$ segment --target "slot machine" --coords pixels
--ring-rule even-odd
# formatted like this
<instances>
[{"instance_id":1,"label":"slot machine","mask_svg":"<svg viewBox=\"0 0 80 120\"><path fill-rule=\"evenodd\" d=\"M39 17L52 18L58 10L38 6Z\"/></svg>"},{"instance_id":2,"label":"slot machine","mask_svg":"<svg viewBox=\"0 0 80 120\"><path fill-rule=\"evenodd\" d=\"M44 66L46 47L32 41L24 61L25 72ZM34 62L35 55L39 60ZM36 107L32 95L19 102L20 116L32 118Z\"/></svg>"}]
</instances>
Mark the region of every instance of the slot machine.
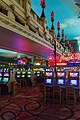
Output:
<instances>
[{"instance_id":1,"label":"slot machine","mask_svg":"<svg viewBox=\"0 0 80 120\"><path fill-rule=\"evenodd\" d=\"M68 75L68 84L69 86L73 86L77 89L79 89L79 72L75 72L77 71L73 72L69 72Z\"/></svg>"},{"instance_id":2,"label":"slot machine","mask_svg":"<svg viewBox=\"0 0 80 120\"><path fill-rule=\"evenodd\" d=\"M32 75L31 71L27 71L27 78L31 78L31 73Z\"/></svg>"},{"instance_id":3,"label":"slot machine","mask_svg":"<svg viewBox=\"0 0 80 120\"><path fill-rule=\"evenodd\" d=\"M16 78L20 78L21 77L21 73L22 72L18 71L16 73Z\"/></svg>"},{"instance_id":4,"label":"slot machine","mask_svg":"<svg viewBox=\"0 0 80 120\"><path fill-rule=\"evenodd\" d=\"M53 76L53 71L45 71L45 77L44 82L45 86L47 86L52 87L53 85L53 78L54 74Z\"/></svg>"},{"instance_id":5,"label":"slot machine","mask_svg":"<svg viewBox=\"0 0 80 120\"><path fill-rule=\"evenodd\" d=\"M36 74L37 77L39 77L41 73L40 71L37 71Z\"/></svg>"},{"instance_id":6,"label":"slot machine","mask_svg":"<svg viewBox=\"0 0 80 120\"><path fill-rule=\"evenodd\" d=\"M62 88L66 86L66 72L60 71L57 72L56 84L61 86Z\"/></svg>"},{"instance_id":7,"label":"slot machine","mask_svg":"<svg viewBox=\"0 0 80 120\"><path fill-rule=\"evenodd\" d=\"M5 71L3 74L3 78L2 82L7 84L9 82L10 76L10 72L9 71Z\"/></svg>"},{"instance_id":8,"label":"slot machine","mask_svg":"<svg viewBox=\"0 0 80 120\"><path fill-rule=\"evenodd\" d=\"M53 80L54 78L53 71L45 71L44 85L44 99L45 103L47 100L51 100L52 99L53 101Z\"/></svg>"},{"instance_id":9,"label":"slot machine","mask_svg":"<svg viewBox=\"0 0 80 120\"><path fill-rule=\"evenodd\" d=\"M21 78L26 78L26 71L22 71L21 74Z\"/></svg>"},{"instance_id":10,"label":"slot machine","mask_svg":"<svg viewBox=\"0 0 80 120\"><path fill-rule=\"evenodd\" d=\"M8 94L9 93L8 88L8 83L10 79L10 72L8 71L4 71L3 74L2 84L0 85L1 89L1 94L3 95L4 94Z\"/></svg>"},{"instance_id":11,"label":"slot machine","mask_svg":"<svg viewBox=\"0 0 80 120\"><path fill-rule=\"evenodd\" d=\"M27 82L26 73L26 71L22 71L21 74L21 86L26 86Z\"/></svg>"},{"instance_id":12,"label":"slot machine","mask_svg":"<svg viewBox=\"0 0 80 120\"><path fill-rule=\"evenodd\" d=\"M32 72L31 71L27 71L27 77L26 75L27 79L27 86L32 86L31 78L32 76Z\"/></svg>"},{"instance_id":13,"label":"slot machine","mask_svg":"<svg viewBox=\"0 0 80 120\"><path fill-rule=\"evenodd\" d=\"M16 82L18 85L20 83L21 86L21 72L22 71L18 70L15 72L15 76Z\"/></svg>"}]
</instances>

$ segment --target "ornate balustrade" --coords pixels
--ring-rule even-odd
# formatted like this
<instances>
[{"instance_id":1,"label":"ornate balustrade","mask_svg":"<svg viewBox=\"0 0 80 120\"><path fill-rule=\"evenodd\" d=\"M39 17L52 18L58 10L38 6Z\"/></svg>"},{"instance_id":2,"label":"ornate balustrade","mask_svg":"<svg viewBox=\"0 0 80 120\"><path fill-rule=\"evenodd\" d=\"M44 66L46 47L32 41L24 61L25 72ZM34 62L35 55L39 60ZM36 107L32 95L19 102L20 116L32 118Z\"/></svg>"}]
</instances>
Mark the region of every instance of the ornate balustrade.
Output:
<instances>
[{"instance_id":1,"label":"ornate balustrade","mask_svg":"<svg viewBox=\"0 0 80 120\"><path fill-rule=\"evenodd\" d=\"M32 11L27 10L20 5L18 1L14 0L10 0L4 1L6 0L1 0L0 3L0 26L1 26L12 31L17 33L36 42L45 46L49 47L49 48L54 50L53 42L54 43L53 37L50 33L48 28L47 30L45 26L44 28L41 24L43 21L31 10ZM56 42L57 53L61 54L63 50L63 48L61 44L57 42L57 39Z\"/></svg>"}]
</instances>

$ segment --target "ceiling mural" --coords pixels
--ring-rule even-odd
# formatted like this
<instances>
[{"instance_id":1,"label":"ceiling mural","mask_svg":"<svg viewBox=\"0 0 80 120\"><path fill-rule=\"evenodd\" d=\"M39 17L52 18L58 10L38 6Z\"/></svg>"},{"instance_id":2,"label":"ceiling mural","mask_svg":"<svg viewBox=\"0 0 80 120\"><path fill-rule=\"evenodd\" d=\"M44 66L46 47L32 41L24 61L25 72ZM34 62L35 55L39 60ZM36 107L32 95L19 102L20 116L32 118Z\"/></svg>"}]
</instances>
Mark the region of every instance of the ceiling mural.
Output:
<instances>
[{"instance_id":1,"label":"ceiling mural","mask_svg":"<svg viewBox=\"0 0 80 120\"><path fill-rule=\"evenodd\" d=\"M47 22L47 25L50 29L51 27L51 22L50 15L53 10L54 12L54 25L56 33L56 37L58 32L57 29L57 23L59 20L60 24L60 30L61 32L63 28L64 29L64 33L66 37L67 35L67 39L70 40L77 39L79 44L79 52L80 50L80 18L79 20L80 16L80 0L50 0L52 1L48 0L45 0L46 3L45 14ZM42 11L40 0L32 0L32 9L37 13L40 18Z\"/></svg>"}]
</instances>

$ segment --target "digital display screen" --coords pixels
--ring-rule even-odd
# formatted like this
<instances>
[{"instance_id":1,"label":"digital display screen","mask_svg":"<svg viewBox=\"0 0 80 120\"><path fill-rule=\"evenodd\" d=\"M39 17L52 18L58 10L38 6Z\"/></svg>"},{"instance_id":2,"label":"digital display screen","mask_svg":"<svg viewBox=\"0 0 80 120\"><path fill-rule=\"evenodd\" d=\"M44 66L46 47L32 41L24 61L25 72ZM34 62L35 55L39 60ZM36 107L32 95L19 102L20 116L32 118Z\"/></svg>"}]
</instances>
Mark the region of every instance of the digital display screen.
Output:
<instances>
[{"instance_id":1,"label":"digital display screen","mask_svg":"<svg viewBox=\"0 0 80 120\"><path fill-rule=\"evenodd\" d=\"M25 77L25 75L22 75L22 77Z\"/></svg>"},{"instance_id":2,"label":"digital display screen","mask_svg":"<svg viewBox=\"0 0 80 120\"><path fill-rule=\"evenodd\" d=\"M5 78L6 77L9 77L9 73L4 73Z\"/></svg>"},{"instance_id":3,"label":"digital display screen","mask_svg":"<svg viewBox=\"0 0 80 120\"><path fill-rule=\"evenodd\" d=\"M17 72L17 74L20 74L20 72Z\"/></svg>"},{"instance_id":4,"label":"digital display screen","mask_svg":"<svg viewBox=\"0 0 80 120\"><path fill-rule=\"evenodd\" d=\"M40 74L37 74L37 76L40 76Z\"/></svg>"},{"instance_id":5,"label":"digital display screen","mask_svg":"<svg viewBox=\"0 0 80 120\"><path fill-rule=\"evenodd\" d=\"M69 75L69 77L74 78L78 78L79 73L77 72L70 72Z\"/></svg>"},{"instance_id":6,"label":"digital display screen","mask_svg":"<svg viewBox=\"0 0 80 120\"><path fill-rule=\"evenodd\" d=\"M79 85L79 83L77 79L71 79L69 82L69 83L71 86L75 86L78 87Z\"/></svg>"},{"instance_id":7,"label":"digital display screen","mask_svg":"<svg viewBox=\"0 0 80 120\"><path fill-rule=\"evenodd\" d=\"M9 80L9 78L4 78L3 81L5 83L7 83Z\"/></svg>"},{"instance_id":8,"label":"digital display screen","mask_svg":"<svg viewBox=\"0 0 80 120\"><path fill-rule=\"evenodd\" d=\"M28 78L32 77L30 76L32 75L27 75Z\"/></svg>"},{"instance_id":9,"label":"digital display screen","mask_svg":"<svg viewBox=\"0 0 80 120\"><path fill-rule=\"evenodd\" d=\"M21 77L19 76L21 75L17 75L17 78Z\"/></svg>"},{"instance_id":10,"label":"digital display screen","mask_svg":"<svg viewBox=\"0 0 80 120\"><path fill-rule=\"evenodd\" d=\"M46 72L46 77L54 76L53 75L53 73L51 72Z\"/></svg>"},{"instance_id":11,"label":"digital display screen","mask_svg":"<svg viewBox=\"0 0 80 120\"><path fill-rule=\"evenodd\" d=\"M52 86L53 82L53 80L49 78L48 78L44 80L44 84L47 85L48 85Z\"/></svg>"},{"instance_id":12,"label":"digital display screen","mask_svg":"<svg viewBox=\"0 0 80 120\"><path fill-rule=\"evenodd\" d=\"M26 74L26 72L22 72L22 74Z\"/></svg>"},{"instance_id":13,"label":"digital display screen","mask_svg":"<svg viewBox=\"0 0 80 120\"><path fill-rule=\"evenodd\" d=\"M46 83L51 84L51 79L46 79Z\"/></svg>"},{"instance_id":14,"label":"digital display screen","mask_svg":"<svg viewBox=\"0 0 80 120\"><path fill-rule=\"evenodd\" d=\"M57 79L56 82L56 84L60 85L65 86L65 79Z\"/></svg>"},{"instance_id":15,"label":"digital display screen","mask_svg":"<svg viewBox=\"0 0 80 120\"><path fill-rule=\"evenodd\" d=\"M65 72L57 72L57 77L65 77Z\"/></svg>"},{"instance_id":16,"label":"digital display screen","mask_svg":"<svg viewBox=\"0 0 80 120\"><path fill-rule=\"evenodd\" d=\"M31 74L31 72L27 72L27 74Z\"/></svg>"}]
</instances>

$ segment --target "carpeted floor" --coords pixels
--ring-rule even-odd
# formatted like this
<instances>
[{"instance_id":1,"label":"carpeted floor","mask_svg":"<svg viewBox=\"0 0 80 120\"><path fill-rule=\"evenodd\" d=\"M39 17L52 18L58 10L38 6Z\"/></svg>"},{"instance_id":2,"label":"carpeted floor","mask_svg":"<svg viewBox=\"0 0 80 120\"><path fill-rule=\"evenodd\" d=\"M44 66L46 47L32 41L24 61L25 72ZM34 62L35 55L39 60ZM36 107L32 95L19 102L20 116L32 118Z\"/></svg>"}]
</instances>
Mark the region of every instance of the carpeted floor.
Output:
<instances>
[{"instance_id":1,"label":"carpeted floor","mask_svg":"<svg viewBox=\"0 0 80 120\"><path fill-rule=\"evenodd\" d=\"M61 106L52 104L51 102L47 102L47 104L44 103L42 99L42 96L38 95L37 90L37 88L31 87L26 88L24 87L18 90L18 94L6 95L0 96L0 120L80 120L80 105L78 104L75 106L71 106L71 105L69 106L65 105Z\"/></svg>"}]
</instances>

